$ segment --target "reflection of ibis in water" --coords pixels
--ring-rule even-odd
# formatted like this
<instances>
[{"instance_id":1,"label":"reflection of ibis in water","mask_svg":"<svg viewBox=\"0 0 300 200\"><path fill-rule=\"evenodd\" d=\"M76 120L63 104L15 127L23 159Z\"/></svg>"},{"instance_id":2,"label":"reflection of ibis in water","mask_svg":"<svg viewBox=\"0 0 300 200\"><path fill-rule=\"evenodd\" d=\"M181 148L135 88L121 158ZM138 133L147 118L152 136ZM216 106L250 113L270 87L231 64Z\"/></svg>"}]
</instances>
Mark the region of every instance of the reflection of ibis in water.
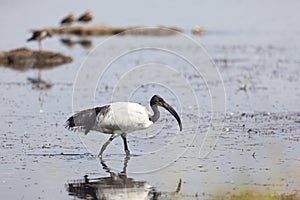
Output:
<instances>
[{"instance_id":1,"label":"reflection of ibis in water","mask_svg":"<svg viewBox=\"0 0 300 200\"><path fill-rule=\"evenodd\" d=\"M126 170L130 157L126 156L124 160L124 166L122 172L118 173L111 172L110 168L106 165L104 161L100 159L103 169L111 175L107 177L93 178L89 178L85 174L84 179L78 180L72 182L67 184L67 190L70 196L74 196L83 199L97 199L114 200L118 199L127 200L143 200L149 199L153 200L158 199L178 199L181 186L181 180L180 180L176 190L177 191L168 193L157 192L155 188L145 181L138 181L132 178L127 178Z\"/></svg>"},{"instance_id":2,"label":"reflection of ibis in water","mask_svg":"<svg viewBox=\"0 0 300 200\"><path fill-rule=\"evenodd\" d=\"M103 144L98 156L101 157L104 151L108 145L112 142L114 138L121 135L124 143L124 149L127 155L131 154L130 153L127 144L126 134L139 130L146 129L149 127L159 119L160 115L158 108L159 105L164 108L170 112L176 119L180 127L180 131L182 130L182 126L180 118L175 110L158 95L154 95L150 101L150 105L153 111L153 115L150 115L150 113L145 107L141 105L136 103L126 102L115 102L101 107L97 107L79 112L69 118L66 122L66 128L83 130L86 135L90 130L93 130L108 134L111 134L111 136L107 142Z\"/></svg>"},{"instance_id":3,"label":"reflection of ibis in water","mask_svg":"<svg viewBox=\"0 0 300 200\"><path fill-rule=\"evenodd\" d=\"M148 195L153 189L151 185L144 181L137 181L131 178L128 178L126 174L126 169L129 157L125 157L123 171L119 173L115 173L111 172L110 168L105 164L103 160L100 160L104 170L111 175L107 177L93 178L88 178L88 175L84 176L84 180L79 181L74 181L73 183L69 183L67 188L69 195L74 196L85 199L121 199L126 200L143 199L147 199Z\"/></svg>"}]
</instances>

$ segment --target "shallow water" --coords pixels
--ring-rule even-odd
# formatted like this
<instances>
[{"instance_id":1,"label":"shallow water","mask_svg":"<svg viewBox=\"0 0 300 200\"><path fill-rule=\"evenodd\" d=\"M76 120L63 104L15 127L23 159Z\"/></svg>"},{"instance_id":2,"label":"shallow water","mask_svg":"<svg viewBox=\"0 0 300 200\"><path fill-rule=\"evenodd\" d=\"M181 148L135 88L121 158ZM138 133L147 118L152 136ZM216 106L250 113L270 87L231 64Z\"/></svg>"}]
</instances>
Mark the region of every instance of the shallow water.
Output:
<instances>
[{"instance_id":1,"label":"shallow water","mask_svg":"<svg viewBox=\"0 0 300 200\"><path fill-rule=\"evenodd\" d=\"M58 51L73 57L74 61L70 64L40 71L40 78L50 84L50 88L41 90L27 79L39 77L38 71L19 71L5 67L0 67L0 109L1 152L0 157L0 191L4 199L70 199L74 193L68 192L68 183L84 181L85 174L92 179L103 181L103 178L112 176L103 166L95 155L108 136L95 133L84 136L64 129L64 121L76 110L94 105L101 105L111 101L113 93L115 99L121 100L134 85L121 84L119 90L114 87L122 77L135 80L131 67L145 65L154 68L169 65L181 73L172 75L167 85L151 83L136 88L129 99L147 106L149 99L155 93L161 94L180 113L183 120L183 131L179 132L176 123L166 112L162 112L162 119L149 130L131 134L128 139L132 155L126 164L127 177L133 185L144 186L132 193L143 195L160 195L160 199L210 199L215 193L238 191L247 189L265 192L288 192L299 188L300 179L299 140L300 121L299 99L300 95L299 84L300 69L299 50L300 34L296 27L289 28L296 14L295 9L296 1L289 4L277 5L265 12L259 3L235 7L233 1L225 6L224 13L213 15L207 12L198 16L208 16L204 24L211 32L202 37L195 37L189 34L188 29L199 22L192 12L186 13L185 17L172 18L179 12L171 11L169 17L163 18L162 24L183 27L188 36L204 46L218 67L222 81L211 82L195 72L191 65L180 58L162 51L147 49L129 53L113 61L96 87L94 99L90 100L80 92L82 98L74 105L72 101L73 89L78 70L85 66L98 70L106 55L96 50L90 56L91 60L83 62L91 50L76 46L72 49L62 45L58 36L45 41L43 45L47 50ZM62 17L72 10L80 13L85 11L80 3L74 3L74 8L70 9L68 3L47 2L48 8L55 8L51 14L41 17L33 16L47 11L45 6L31 13L36 0L11 4L2 2L1 15L7 18L16 12L24 13L24 21L19 21L17 17L10 19L16 26L10 26L2 32L1 50L7 50L25 45L31 48L38 48L35 43L25 44L27 31L32 28L55 26L59 20L57 16ZM176 37L157 38L129 36L118 38L105 48L107 55L113 54L122 48L126 49L144 42L158 44L165 48L175 48L179 51L187 52L187 56L201 55L205 58L203 51L193 48L190 43L183 43ZM157 18L146 11L144 19L127 11L124 18L116 16L112 17L102 5L95 6L96 22L117 25L147 24L156 25L164 11L160 7ZM217 134L206 134L211 127L211 98L207 84L224 87L226 100L224 104L226 109L225 121L221 112L217 117L225 125L213 128L223 130ZM117 137L104 154L105 164L115 175L123 171L125 158L121 139ZM264 16L256 28L256 20L249 17L242 22L235 17L259 8L257 17ZM178 81L180 77L186 80L194 91L197 101L187 95L189 90ZM196 11L197 6L207 8L215 7L215 2L206 4L185 5L185 8ZM89 38L95 46L106 41L106 37ZM156 70L149 75L164 81L164 75ZM197 65L201 65L204 73L209 67L203 64L200 58ZM217 20L223 16L229 16L223 24ZM182 182L180 193L175 192L181 178ZM279 9L286 11L288 15L277 15ZM142 5L137 4L140 13L144 9ZM177 100L180 93L184 101ZM85 6L92 7L93 3L89 2ZM156 8L155 1L149 8ZM98 194L104 191L99 186ZM84 90L88 84L78 88ZM109 3L107 8L114 8ZM87 194L82 191L79 195Z\"/></svg>"}]
</instances>

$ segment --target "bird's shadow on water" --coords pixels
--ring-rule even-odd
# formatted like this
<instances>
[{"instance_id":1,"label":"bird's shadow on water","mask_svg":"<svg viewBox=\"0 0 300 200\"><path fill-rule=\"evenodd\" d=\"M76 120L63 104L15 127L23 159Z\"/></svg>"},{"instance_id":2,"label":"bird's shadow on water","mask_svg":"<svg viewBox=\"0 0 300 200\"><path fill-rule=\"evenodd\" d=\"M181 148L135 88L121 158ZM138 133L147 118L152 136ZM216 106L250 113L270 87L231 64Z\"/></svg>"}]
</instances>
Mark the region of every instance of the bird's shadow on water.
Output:
<instances>
[{"instance_id":1,"label":"bird's shadow on water","mask_svg":"<svg viewBox=\"0 0 300 200\"><path fill-rule=\"evenodd\" d=\"M162 196L173 196L178 194L180 190L181 186L181 179L175 192L168 193L162 192L157 191L157 189L149 183L145 181L136 180L127 176L127 167L131 156L126 156L124 159L122 171L118 172L113 172L111 168L107 165L103 159L99 159L101 165L103 170L109 174L106 176L94 178L89 178L88 175L84 175L82 179L73 180L66 184L66 189L69 195L81 199L144 199L149 199L153 200L157 199L161 199Z\"/></svg>"}]
</instances>

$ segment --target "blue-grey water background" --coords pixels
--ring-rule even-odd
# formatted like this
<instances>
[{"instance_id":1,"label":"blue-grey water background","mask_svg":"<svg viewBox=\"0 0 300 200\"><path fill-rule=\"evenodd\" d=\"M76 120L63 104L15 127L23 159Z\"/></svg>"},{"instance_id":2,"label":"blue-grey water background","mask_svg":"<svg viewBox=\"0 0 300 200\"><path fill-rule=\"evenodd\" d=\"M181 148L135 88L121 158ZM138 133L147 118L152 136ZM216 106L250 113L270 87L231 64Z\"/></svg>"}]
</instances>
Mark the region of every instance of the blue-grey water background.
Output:
<instances>
[{"instance_id":1,"label":"blue-grey water background","mask_svg":"<svg viewBox=\"0 0 300 200\"><path fill-rule=\"evenodd\" d=\"M300 3L296 1L206 1L112 1L108 2L80 1L5 1L0 2L1 30L0 50L4 51L25 46L32 49L37 49L37 43L26 43L32 29L58 26L61 18L72 12L78 15L88 10L95 14L95 19L91 24L105 24L115 26L143 25L148 26L175 26L183 28L184 32L203 46L215 61L224 82L226 97L226 119L223 131L216 145L207 157L201 158L196 157L197 147L190 147L190 153L183 156L170 166L159 171L139 174L129 174L128 177L147 182L159 191L170 193L174 191L180 177L183 181L181 194L187 198L209 198L211 194L249 189L265 191L289 192L300 187L300 157L299 151L300 111L299 107L300 93L299 87L300 67L300 29L298 25ZM65 184L72 180L81 179L86 174L92 177L100 177L108 175L101 167L97 158L90 155L78 136L64 128L63 123L72 113L72 97L73 85L77 72L90 50L77 46L71 49L62 45L58 36L43 41L43 47L48 50L60 52L73 58L73 62L53 69L41 72L42 79L54 85L49 90L38 90L26 79L37 77L39 73L34 70L26 72L0 67L0 143L0 190L2 199L70 199ZM199 84L198 91L203 100L199 107L204 109L201 118L200 127L205 131L208 125L209 111L209 98L205 86ZM144 148L152 148L148 140L132 140L129 144L135 153ZM196 24L209 30L207 35L196 37L191 34L191 30ZM110 101L110 97L100 85L98 100L100 105ZM149 96L145 87L145 96L136 95L136 101L148 106ZM120 153L113 161L122 164L122 143L119 139L113 142L120 147ZM108 37L91 37L94 46L104 41ZM185 121L185 126L189 127L195 120ZM197 83L199 77L190 77L191 81ZM147 53L140 55L142 60L147 60ZM136 165L133 157L128 167ZM106 90L110 91L112 86L108 81ZM136 38L128 36L127 40L134 42ZM171 94L166 92L164 98L171 98ZM170 104L177 104L172 98ZM152 38L163 42L162 38ZM116 63L121 65L126 59Z\"/></svg>"}]
</instances>

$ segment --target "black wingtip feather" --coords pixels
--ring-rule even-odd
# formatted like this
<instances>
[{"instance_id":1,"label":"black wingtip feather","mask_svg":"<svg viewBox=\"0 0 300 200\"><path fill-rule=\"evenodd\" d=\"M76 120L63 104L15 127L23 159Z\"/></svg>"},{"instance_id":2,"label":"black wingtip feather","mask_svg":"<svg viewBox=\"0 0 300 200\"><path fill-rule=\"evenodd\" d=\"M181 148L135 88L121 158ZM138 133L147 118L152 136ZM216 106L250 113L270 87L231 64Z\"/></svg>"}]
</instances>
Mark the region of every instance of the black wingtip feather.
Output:
<instances>
[{"instance_id":1,"label":"black wingtip feather","mask_svg":"<svg viewBox=\"0 0 300 200\"><path fill-rule=\"evenodd\" d=\"M77 130L82 131L86 134L91 130L92 130L94 125L95 125L98 113L99 114L104 115L109 111L110 107L109 105L105 105L107 106L100 107L96 107L94 108L81 111L68 118L65 124L65 127L70 130Z\"/></svg>"},{"instance_id":2,"label":"black wingtip feather","mask_svg":"<svg viewBox=\"0 0 300 200\"><path fill-rule=\"evenodd\" d=\"M74 117L72 116L69 118L68 118L65 124L66 129L67 128L71 128L75 126Z\"/></svg>"}]
</instances>

